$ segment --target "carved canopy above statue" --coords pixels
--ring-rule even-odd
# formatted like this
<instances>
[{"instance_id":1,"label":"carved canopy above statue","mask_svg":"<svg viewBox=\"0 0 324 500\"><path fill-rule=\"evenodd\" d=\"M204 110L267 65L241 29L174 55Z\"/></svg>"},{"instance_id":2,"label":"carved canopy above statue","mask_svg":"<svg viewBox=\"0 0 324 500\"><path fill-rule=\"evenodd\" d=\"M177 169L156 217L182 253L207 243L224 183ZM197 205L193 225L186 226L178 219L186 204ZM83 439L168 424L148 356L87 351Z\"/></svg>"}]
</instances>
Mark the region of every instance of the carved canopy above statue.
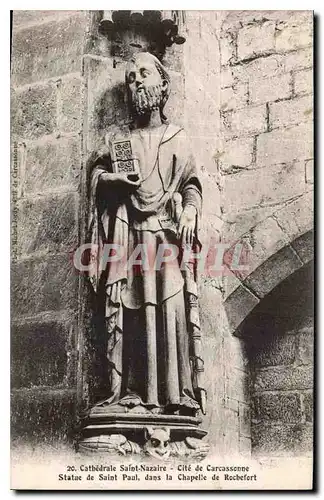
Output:
<instances>
[{"instance_id":1,"label":"carved canopy above statue","mask_svg":"<svg viewBox=\"0 0 324 500\"><path fill-rule=\"evenodd\" d=\"M184 11L160 11L156 10L152 11L133 11L121 10L107 11L103 11L100 27L101 32L109 36L113 35L115 31L119 31L123 29L131 28L144 29L151 37L159 40L164 47L170 47L173 43L178 44L182 44L187 40L178 33L183 23Z\"/></svg>"}]
</instances>

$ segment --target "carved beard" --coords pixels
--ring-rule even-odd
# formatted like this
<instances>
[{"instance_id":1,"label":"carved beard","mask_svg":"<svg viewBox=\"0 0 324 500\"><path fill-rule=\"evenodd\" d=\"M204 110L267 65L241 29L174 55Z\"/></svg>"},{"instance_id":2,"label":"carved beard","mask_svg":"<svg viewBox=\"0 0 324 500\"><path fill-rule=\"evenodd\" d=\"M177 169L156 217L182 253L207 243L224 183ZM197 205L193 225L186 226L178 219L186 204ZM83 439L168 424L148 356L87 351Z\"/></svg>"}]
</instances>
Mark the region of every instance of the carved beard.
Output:
<instances>
[{"instance_id":1,"label":"carved beard","mask_svg":"<svg viewBox=\"0 0 324 500\"><path fill-rule=\"evenodd\" d=\"M144 115L156 109L159 109L162 102L162 84L154 85L148 87L142 87L141 90L136 90L131 92L131 103L132 111L133 115L138 116Z\"/></svg>"}]
</instances>

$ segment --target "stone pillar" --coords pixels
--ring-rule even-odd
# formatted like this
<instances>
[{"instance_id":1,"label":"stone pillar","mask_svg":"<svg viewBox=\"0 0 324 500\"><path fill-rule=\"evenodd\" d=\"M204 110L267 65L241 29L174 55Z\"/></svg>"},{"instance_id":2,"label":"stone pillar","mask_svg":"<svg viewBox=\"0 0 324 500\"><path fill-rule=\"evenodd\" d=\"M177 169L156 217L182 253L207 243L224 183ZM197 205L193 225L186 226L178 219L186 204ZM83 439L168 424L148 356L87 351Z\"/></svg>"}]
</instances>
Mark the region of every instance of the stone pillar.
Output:
<instances>
[{"instance_id":1,"label":"stone pillar","mask_svg":"<svg viewBox=\"0 0 324 500\"><path fill-rule=\"evenodd\" d=\"M222 25L228 13L224 12L207 12L187 11L185 15L186 39L184 46L185 124L200 166L204 197L201 236L202 243L208 245L223 242L224 222L222 212L223 189L219 161L222 156L221 83L223 57L219 40ZM251 450L249 400L249 381L247 363L244 350L244 342L232 336L229 331L228 323L223 304L224 277L222 269L209 274L206 268L200 275L200 304L205 361L207 398L207 411L203 423L208 432L211 453L218 456L249 455Z\"/></svg>"}]
</instances>

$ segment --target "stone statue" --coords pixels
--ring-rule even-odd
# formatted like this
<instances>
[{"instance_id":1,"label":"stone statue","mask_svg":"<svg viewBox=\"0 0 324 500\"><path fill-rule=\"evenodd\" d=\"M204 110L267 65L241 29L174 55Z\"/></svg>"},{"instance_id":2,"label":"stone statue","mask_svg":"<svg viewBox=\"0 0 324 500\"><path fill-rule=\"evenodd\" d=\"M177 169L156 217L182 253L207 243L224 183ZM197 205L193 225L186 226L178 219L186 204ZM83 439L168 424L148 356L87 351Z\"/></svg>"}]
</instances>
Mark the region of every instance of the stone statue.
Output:
<instances>
[{"instance_id":1,"label":"stone statue","mask_svg":"<svg viewBox=\"0 0 324 500\"><path fill-rule=\"evenodd\" d=\"M202 201L202 189L194 159L184 132L180 127L169 123L163 111L170 93L170 77L160 61L150 53L138 53L128 62L125 76L131 122L129 126L113 131L105 138L106 150L95 159L91 175L90 196L89 240L91 244L89 278L98 303L97 313L102 315L107 363L105 375L106 395L94 406L104 414L152 414L194 416L199 412L205 413L206 395L202 382L203 364L201 353L201 336L198 309L196 261L192 258L183 259L185 252L198 253L200 246L198 235Z\"/></svg>"}]
</instances>

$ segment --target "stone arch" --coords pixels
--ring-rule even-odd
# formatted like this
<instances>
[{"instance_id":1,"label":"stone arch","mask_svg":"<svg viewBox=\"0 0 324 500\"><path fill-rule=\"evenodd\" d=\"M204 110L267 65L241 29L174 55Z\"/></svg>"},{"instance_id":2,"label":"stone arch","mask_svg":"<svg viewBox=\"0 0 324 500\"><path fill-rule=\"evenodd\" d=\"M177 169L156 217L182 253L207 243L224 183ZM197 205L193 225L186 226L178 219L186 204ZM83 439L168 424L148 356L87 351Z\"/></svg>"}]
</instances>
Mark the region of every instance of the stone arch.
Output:
<instances>
[{"instance_id":1,"label":"stone arch","mask_svg":"<svg viewBox=\"0 0 324 500\"><path fill-rule=\"evenodd\" d=\"M312 193L305 193L274 212L252 228L239 239L240 243L248 241L250 246L249 265L247 272L236 272L227 277L225 301L224 305L232 338L240 341L244 347L246 367L249 381L249 401L251 444L252 457L264 460L279 457L293 458L312 454L313 398L313 351L314 343L313 320L313 295L312 291L313 269L313 234Z\"/></svg>"},{"instance_id":2,"label":"stone arch","mask_svg":"<svg viewBox=\"0 0 324 500\"><path fill-rule=\"evenodd\" d=\"M263 463L278 458L309 460L312 454L313 420L314 334L314 300L312 291L313 273L313 262L310 261L286 278L265 297L260 302L247 317L239 327L240 336L244 343L250 383L251 441L251 453L253 458L262 459Z\"/></svg>"},{"instance_id":3,"label":"stone arch","mask_svg":"<svg viewBox=\"0 0 324 500\"><path fill-rule=\"evenodd\" d=\"M243 321L253 310L271 291L292 274L312 260L313 256L313 215L312 211L313 203L312 193L308 192L291 201L255 226L242 236L237 243L248 242L250 250L249 255L248 270L231 272L225 278L225 308L231 333L239 335L239 328Z\"/></svg>"}]
</instances>

